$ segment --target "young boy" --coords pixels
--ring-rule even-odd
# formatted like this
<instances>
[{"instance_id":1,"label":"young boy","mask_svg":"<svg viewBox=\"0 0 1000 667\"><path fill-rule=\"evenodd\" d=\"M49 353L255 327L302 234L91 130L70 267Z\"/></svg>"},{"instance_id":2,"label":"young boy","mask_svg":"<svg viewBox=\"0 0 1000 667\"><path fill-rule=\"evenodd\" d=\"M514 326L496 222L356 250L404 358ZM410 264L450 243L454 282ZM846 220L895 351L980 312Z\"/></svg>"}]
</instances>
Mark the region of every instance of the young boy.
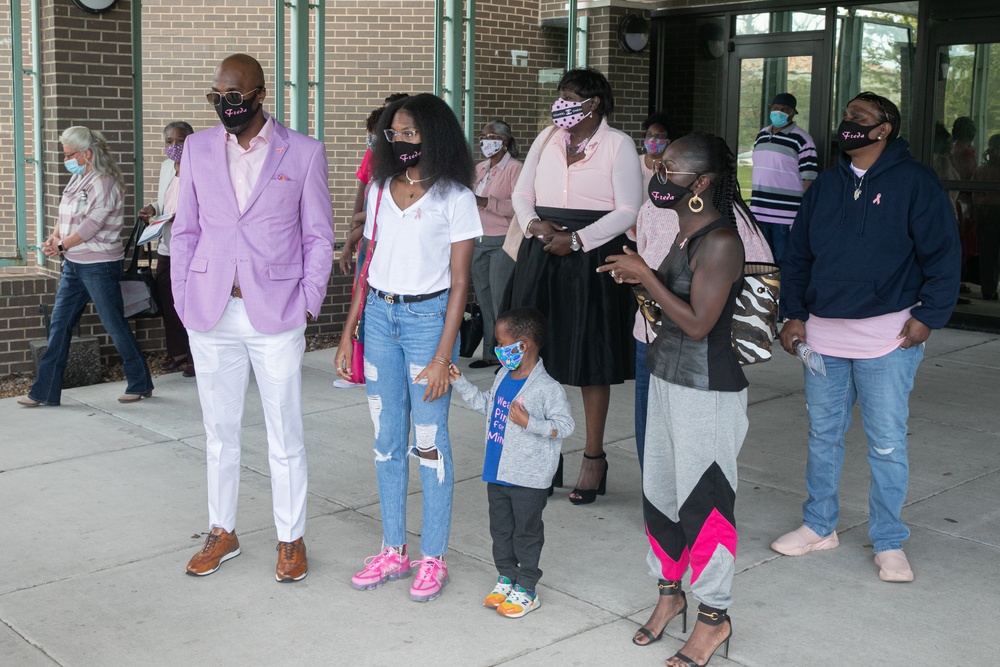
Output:
<instances>
[{"instance_id":1,"label":"young boy","mask_svg":"<svg viewBox=\"0 0 1000 667\"><path fill-rule=\"evenodd\" d=\"M495 324L496 354L502 365L490 391L483 392L465 378L453 363L450 367L450 378L466 403L473 409L488 416L486 428L486 448L483 478L487 483L490 524L494 559L499 575L495 588L484 600L484 605L496 609L501 616L518 618L541 606L535 588L542 573L538 565L544 539L542 514L559 461L562 441L575 429L570 406L563 388L546 373L538 354L547 337L547 324L542 313L532 308L520 308L503 313Z\"/></svg>"}]
</instances>

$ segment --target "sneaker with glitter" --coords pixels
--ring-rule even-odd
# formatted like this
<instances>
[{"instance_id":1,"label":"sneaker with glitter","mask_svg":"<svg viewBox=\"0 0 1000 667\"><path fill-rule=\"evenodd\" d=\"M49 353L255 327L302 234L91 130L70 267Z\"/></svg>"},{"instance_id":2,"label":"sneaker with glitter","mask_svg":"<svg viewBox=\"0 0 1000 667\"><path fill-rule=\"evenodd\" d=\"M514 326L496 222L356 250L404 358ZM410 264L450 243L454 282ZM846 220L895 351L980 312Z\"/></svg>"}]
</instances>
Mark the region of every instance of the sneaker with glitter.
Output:
<instances>
[{"instance_id":1,"label":"sneaker with glitter","mask_svg":"<svg viewBox=\"0 0 1000 667\"><path fill-rule=\"evenodd\" d=\"M533 595L529 594L527 590L520 586L515 584L511 592L503 603L497 608L497 612L501 615L510 618L519 618L536 609L541 605L537 594Z\"/></svg>"},{"instance_id":2,"label":"sneaker with glitter","mask_svg":"<svg viewBox=\"0 0 1000 667\"><path fill-rule=\"evenodd\" d=\"M371 590L380 586L387 582L409 577L411 573L411 566L409 558L402 548L385 547L380 553L365 560L365 568L352 577L351 586L359 590Z\"/></svg>"},{"instance_id":3,"label":"sneaker with glitter","mask_svg":"<svg viewBox=\"0 0 1000 667\"><path fill-rule=\"evenodd\" d=\"M448 570L445 560L432 557L426 557L420 561L415 562L413 566L420 566L410 591L410 598L415 601L422 602L430 601L439 597L443 589L449 582Z\"/></svg>"},{"instance_id":4,"label":"sneaker with glitter","mask_svg":"<svg viewBox=\"0 0 1000 667\"><path fill-rule=\"evenodd\" d=\"M513 586L511 580L503 576L499 576L496 584L492 591L484 600L484 606L490 607L494 609L498 607L505 601Z\"/></svg>"}]
</instances>

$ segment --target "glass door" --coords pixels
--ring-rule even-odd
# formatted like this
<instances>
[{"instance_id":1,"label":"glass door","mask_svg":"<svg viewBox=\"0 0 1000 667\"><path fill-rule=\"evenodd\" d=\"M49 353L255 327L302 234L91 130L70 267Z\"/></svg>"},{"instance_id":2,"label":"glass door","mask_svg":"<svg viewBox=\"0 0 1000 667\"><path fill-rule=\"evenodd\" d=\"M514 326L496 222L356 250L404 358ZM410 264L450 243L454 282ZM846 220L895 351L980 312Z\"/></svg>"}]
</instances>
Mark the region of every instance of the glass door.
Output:
<instances>
[{"instance_id":1,"label":"glass door","mask_svg":"<svg viewBox=\"0 0 1000 667\"><path fill-rule=\"evenodd\" d=\"M737 154L739 179L744 198L749 202L751 181L753 145L758 132L770 123L768 117L772 101L776 94L786 92L795 96L797 101L795 123L810 133L820 152L820 165L825 164L826 157L822 152L826 135L824 125L828 95L820 67L823 33L800 33L797 39L769 43L735 44L729 60L729 90L725 137Z\"/></svg>"},{"instance_id":2,"label":"glass door","mask_svg":"<svg viewBox=\"0 0 1000 667\"><path fill-rule=\"evenodd\" d=\"M930 67L931 81L927 102L929 125L924 140L923 158L935 169L954 205L962 244L962 287L954 319L973 325L995 327L1000 314L1000 303L996 300L1000 276L1000 36L1000 19L966 22L933 31Z\"/></svg>"}]
</instances>

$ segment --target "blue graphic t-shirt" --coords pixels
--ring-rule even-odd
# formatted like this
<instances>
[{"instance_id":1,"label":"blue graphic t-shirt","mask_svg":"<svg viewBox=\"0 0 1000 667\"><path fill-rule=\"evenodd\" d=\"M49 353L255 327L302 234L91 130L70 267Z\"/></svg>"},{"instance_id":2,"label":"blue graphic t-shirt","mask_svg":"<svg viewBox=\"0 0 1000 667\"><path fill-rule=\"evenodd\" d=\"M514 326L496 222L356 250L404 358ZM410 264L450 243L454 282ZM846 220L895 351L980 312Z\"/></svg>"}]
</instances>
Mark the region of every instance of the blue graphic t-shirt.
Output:
<instances>
[{"instance_id":1,"label":"blue graphic t-shirt","mask_svg":"<svg viewBox=\"0 0 1000 667\"><path fill-rule=\"evenodd\" d=\"M526 378L518 380L507 375L501 382L494 397L493 407L490 416L490 424L487 433L484 468L482 477L483 481L504 485L511 485L497 479L498 468L503 446L503 441L511 403L525 382Z\"/></svg>"}]
</instances>

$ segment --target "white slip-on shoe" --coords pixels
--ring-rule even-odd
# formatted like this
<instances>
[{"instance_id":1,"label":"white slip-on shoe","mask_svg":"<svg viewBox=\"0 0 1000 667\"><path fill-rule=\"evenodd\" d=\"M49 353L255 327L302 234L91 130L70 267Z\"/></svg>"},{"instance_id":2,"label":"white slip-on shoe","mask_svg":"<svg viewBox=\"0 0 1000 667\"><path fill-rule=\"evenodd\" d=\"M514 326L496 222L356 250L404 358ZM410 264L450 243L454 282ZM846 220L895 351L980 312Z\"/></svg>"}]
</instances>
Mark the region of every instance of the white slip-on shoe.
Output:
<instances>
[{"instance_id":1,"label":"white slip-on shoe","mask_svg":"<svg viewBox=\"0 0 1000 667\"><path fill-rule=\"evenodd\" d=\"M903 550L888 550L874 555L874 563L880 567L879 578L883 581L897 583L901 583L912 582L915 577Z\"/></svg>"}]
</instances>

